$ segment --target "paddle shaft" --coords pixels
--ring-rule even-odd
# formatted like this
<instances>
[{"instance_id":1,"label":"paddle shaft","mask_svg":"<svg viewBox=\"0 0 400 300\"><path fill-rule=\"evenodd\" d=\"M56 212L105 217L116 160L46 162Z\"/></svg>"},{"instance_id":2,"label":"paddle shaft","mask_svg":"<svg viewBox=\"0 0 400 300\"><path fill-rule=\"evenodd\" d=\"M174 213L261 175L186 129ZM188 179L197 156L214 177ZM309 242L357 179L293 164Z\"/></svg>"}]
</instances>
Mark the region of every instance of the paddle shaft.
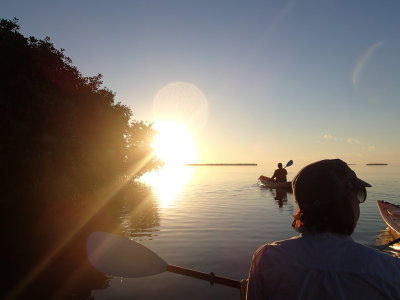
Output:
<instances>
[{"instance_id":1,"label":"paddle shaft","mask_svg":"<svg viewBox=\"0 0 400 300\"><path fill-rule=\"evenodd\" d=\"M207 281L208 281L212 284L216 283L219 284L229 286L235 288L240 289L240 283L239 281L215 275L213 272L209 273L205 273L198 271L177 266L168 264L167 267L167 271L183 275L200 279Z\"/></svg>"},{"instance_id":2,"label":"paddle shaft","mask_svg":"<svg viewBox=\"0 0 400 300\"><path fill-rule=\"evenodd\" d=\"M396 243L400 242L400 238L398 238L392 241L387 244L380 246L376 249L380 250L383 250L392 245Z\"/></svg>"}]
</instances>

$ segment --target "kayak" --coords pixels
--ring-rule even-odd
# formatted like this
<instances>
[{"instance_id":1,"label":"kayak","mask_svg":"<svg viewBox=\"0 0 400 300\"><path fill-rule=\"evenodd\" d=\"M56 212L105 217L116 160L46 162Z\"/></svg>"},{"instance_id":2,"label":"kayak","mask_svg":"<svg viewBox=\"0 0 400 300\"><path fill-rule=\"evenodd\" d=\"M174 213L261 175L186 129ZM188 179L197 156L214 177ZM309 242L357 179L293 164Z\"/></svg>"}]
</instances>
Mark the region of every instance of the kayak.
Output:
<instances>
[{"instance_id":1,"label":"kayak","mask_svg":"<svg viewBox=\"0 0 400 300\"><path fill-rule=\"evenodd\" d=\"M387 225L396 236L400 236L400 206L389 203L381 200L377 200L377 204L381 215L383 220L384 220Z\"/></svg>"},{"instance_id":2,"label":"kayak","mask_svg":"<svg viewBox=\"0 0 400 300\"><path fill-rule=\"evenodd\" d=\"M291 182L270 182L259 179L258 182L259 186L261 187L274 189L275 188L291 189Z\"/></svg>"}]
</instances>

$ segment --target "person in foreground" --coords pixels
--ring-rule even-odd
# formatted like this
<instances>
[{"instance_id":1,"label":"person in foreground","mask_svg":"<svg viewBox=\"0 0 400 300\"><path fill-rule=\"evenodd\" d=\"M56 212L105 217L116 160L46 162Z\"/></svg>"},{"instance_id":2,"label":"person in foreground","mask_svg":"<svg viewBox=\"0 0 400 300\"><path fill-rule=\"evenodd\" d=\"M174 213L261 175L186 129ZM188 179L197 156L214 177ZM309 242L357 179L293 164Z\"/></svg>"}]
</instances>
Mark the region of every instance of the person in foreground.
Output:
<instances>
[{"instance_id":1,"label":"person in foreground","mask_svg":"<svg viewBox=\"0 0 400 300\"><path fill-rule=\"evenodd\" d=\"M278 163L278 169L275 170L273 176L271 177L271 181L282 182L286 182L287 180L287 170L282 167L282 163Z\"/></svg>"},{"instance_id":2,"label":"person in foreground","mask_svg":"<svg viewBox=\"0 0 400 300\"><path fill-rule=\"evenodd\" d=\"M250 268L246 294L246 281L242 280L242 293L248 300L261 299L400 299L400 260L389 255L355 242L350 236L356 226L360 213L359 204L366 200L366 187L371 187L368 183L358 178L344 161L337 159L319 161L306 166L296 175L292 182L293 193L298 207L292 226L301 234L297 237L261 246L254 254Z\"/></svg>"}]
</instances>

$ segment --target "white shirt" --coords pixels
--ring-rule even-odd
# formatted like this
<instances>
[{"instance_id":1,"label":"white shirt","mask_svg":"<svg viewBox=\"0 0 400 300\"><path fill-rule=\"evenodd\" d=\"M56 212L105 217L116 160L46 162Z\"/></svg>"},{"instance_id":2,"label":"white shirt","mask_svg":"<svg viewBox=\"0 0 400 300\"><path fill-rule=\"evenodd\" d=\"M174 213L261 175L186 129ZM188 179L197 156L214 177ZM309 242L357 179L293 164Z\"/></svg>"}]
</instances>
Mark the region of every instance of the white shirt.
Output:
<instances>
[{"instance_id":1,"label":"white shirt","mask_svg":"<svg viewBox=\"0 0 400 300\"><path fill-rule=\"evenodd\" d=\"M262 246L254 254L250 269L247 296L247 300L262 299L353 299L400 299L400 259L354 242L350 236L327 233L318 233L316 234L305 234L286 240Z\"/></svg>"}]
</instances>

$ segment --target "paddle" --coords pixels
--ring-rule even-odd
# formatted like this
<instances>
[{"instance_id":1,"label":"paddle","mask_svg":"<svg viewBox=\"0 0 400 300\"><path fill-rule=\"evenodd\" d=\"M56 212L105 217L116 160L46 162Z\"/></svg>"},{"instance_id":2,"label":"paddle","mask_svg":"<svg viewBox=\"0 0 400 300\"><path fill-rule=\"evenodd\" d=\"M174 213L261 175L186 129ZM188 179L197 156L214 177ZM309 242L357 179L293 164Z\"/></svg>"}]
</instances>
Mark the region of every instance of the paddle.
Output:
<instances>
[{"instance_id":1,"label":"paddle","mask_svg":"<svg viewBox=\"0 0 400 300\"><path fill-rule=\"evenodd\" d=\"M292 160L288 161L288 162L284 168L291 166L293 164L293 160Z\"/></svg>"},{"instance_id":2,"label":"paddle","mask_svg":"<svg viewBox=\"0 0 400 300\"><path fill-rule=\"evenodd\" d=\"M154 252L142 245L136 242L118 235L104 232L94 232L89 237L87 241L87 254L90 262L96 269L104 273L118 277L133 278L156 275L167 271L208 281L212 284L216 283L240 289L240 282L235 280L215 275L212 271L209 274L173 265L168 264Z\"/></svg>"},{"instance_id":3,"label":"paddle","mask_svg":"<svg viewBox=\"0 0 400 300\"><path fill-rule=\"evenodd\" d=\"M400 238L398 238L394 240L384 245L383 245L376 247L376 249L381 250L383 250L390 246L399 242L400 242Z\"/></svg>"}]
</instances>

